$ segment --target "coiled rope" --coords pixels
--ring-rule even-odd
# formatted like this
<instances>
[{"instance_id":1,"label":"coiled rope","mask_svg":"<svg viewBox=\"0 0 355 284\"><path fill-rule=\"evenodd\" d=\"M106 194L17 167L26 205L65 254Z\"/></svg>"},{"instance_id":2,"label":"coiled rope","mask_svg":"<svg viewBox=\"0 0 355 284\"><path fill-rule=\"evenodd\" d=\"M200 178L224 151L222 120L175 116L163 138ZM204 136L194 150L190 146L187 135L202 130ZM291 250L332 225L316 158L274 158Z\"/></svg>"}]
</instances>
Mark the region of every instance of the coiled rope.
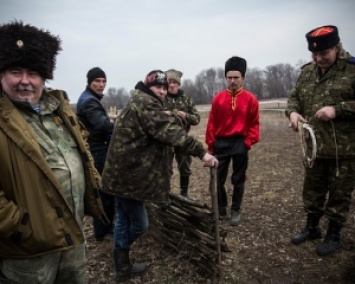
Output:
<instances>
[{"instance_id":1,"label":"coiled rope","mask_svg":"<svg viewBox=\"0 0 355 284\"><path fill-rule=\"evenodd\" d=\"M316 136L315 138L314 132L310 125L306 123L298 122L298 130L301 142L302 151L303 157L303 162L304 166L308 168L312 168L316 157L317 149ZM312 148L308 149L305 136L305 131L308 131L312 144ZM306 154L311 153L310 157Z\"/></svg>"}]
</instances>

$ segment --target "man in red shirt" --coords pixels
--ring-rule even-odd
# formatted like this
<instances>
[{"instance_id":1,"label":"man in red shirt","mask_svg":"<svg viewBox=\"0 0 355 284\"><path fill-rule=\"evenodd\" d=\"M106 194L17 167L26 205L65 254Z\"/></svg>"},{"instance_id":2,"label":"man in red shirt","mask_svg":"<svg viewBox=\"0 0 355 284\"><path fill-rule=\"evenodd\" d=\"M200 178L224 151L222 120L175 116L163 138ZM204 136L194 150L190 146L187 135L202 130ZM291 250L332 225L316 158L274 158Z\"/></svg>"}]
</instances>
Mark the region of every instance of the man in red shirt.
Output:
<instances>
[{"instance_id":1,"label":"man in red shirt","mask_svg":"<svg viewBox=\"0 0 355 284\"><path fill-rule=\"evenodd\" d=\"M224 185L227 177L230 162L232 159L233 172L231 178L233 186L233 192L231 208L231 226L237 226L240 220L240 209L243 197L244 191L245 176L248 165L248 152L253 144L259 142L259 104L255 96L250 92L243 89L243 82L245 77L246 67L246 59L234 56L227 60L225 64L225 75L228 86L229 87L216 95L213 99L208 121L206 133L206 141L209 153L215 155L219 161L217 176L218 203L220 216L225 216L227 212L227 206L228 204L226 190Z\"/></svg>"}]
</instances>

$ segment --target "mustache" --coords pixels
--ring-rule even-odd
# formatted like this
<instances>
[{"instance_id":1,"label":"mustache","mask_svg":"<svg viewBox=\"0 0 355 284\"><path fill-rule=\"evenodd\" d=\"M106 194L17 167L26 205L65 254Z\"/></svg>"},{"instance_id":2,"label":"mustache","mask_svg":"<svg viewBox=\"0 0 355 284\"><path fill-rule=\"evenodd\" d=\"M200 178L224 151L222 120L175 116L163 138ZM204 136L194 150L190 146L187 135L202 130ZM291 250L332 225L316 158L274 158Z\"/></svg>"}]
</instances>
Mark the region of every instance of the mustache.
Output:
<instances>
[{"instance_id":1,"label":"mustache","mask_svg":"<svg viewBox=\"0 0 355 284\"><path fill-rule=\"evenodd\" d=\"M34 92L35 90L36 89L29 85L18 85L18 86L14 88L14 91L18 92L21 91L25 91Z\"/></svg>"}]
</instances>

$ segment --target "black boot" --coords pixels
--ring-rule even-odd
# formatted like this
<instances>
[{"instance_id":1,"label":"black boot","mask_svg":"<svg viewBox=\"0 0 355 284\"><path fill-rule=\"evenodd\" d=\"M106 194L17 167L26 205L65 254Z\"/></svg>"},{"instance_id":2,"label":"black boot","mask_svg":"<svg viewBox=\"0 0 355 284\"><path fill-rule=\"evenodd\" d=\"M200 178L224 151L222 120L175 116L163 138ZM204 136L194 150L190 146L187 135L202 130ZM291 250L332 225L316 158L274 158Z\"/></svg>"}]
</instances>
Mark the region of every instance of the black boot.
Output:
<instances>
[{"instance_id":1,"label":"black boot","mask_svg":"<svg viewBox=\"0 0 355 284\"><path fill-rule=\"evenodd\" d=\"M340 240L340 233L342 226L333 220L329 221L328 229L327 233L322 243L317 247L316 251L319 256L325 256L333 253L340 248L341 243Z\"/></svg>"},{"instance_id":2,"label":"black boot","mask_svg":"<svg viewBox=\"0 0 355 284\"><path fill-rule=\"evenodd\" d=\"M188 198L189 199L193 200L193 198L192 197L188 195L189 178L189 175L181 175L180 178L180 194Z\"/></svg>"},{"instance_id":3,"label":"black boot","mask_svg":"<svg viewBox=\"0 0 355 284\"><path fill-rule=\"evenodd\" d=\"M296 245L298 245L302 243L307 240L311 240L320 239L322 238L321 232L318 226L320 218L318 214L308 213L307 218L307 222L305 228L299 233L292 238L291 242Z\"/></svg>"},{"instance_id":4,"label":"black boot","mask_svg":"<svg viewBox=\"0 0 355 284\"><path fill-rule=\"evenodd\" d=\"M129 249L124 249L118 250L118 249L114 251L114 256L115 268L116 274L115 279L118 283L123 282L133 277L138 276L144 274L147 270L148 268L146 263L139 263L131 264L129 257Z\"/></svg>"}]
</instances>

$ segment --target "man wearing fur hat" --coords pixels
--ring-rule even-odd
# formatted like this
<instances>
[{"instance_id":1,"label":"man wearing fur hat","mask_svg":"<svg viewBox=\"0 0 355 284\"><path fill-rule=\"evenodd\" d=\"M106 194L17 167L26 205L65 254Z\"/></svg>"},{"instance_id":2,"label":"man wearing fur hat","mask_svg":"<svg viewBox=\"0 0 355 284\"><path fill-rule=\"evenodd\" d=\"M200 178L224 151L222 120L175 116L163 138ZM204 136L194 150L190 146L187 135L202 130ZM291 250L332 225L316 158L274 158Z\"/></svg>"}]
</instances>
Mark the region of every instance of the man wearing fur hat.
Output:
<instances>
[{"instance_id":1,"label":"man wearing fur hat","mask_svg":"<svg viewBox=\"0 0 355 284\"><path fill-rule=\"evenodd\" d=\"M293 130L298 131L299 124L308 123L313 130L316 140L317 153L313 166L305 168L305 175L303 187L303 196L304 208L307 215L307 221L303 230L292 238L292 243L298 245L308 240L322 239L322 234L318 225L321 217L325 215L329 220L327 232L323 241L316 249L317 255L324 256L336 252L340 247L340 232L346 221L348 216L351 197L355 184L355 140L354 131L355 109L355 58L351 57L342 47L336 26L329 25L316 28L306 34L308 49L312 54L313 61L303 66L302 70L296 85L291 92L286 113L291 123ZM306 144L311 139L306 137Z\"/></svg>"},{"instance_id":2,"label":"man wearing fur hat","mask_svg":"<svg viewBox=\"0 0 355 284\"><path fill-rule=\"evenodd\" d=\"M174 69L170 69L164 73L166 73L169 86L167 95L164 101L164 107L167 114L175 117L177 122L182 125L186 132L189 132L191 125L197 125L200 121L200 116L191 98L186 95L184 91L180 89L181 83L182 72ZM175 157L180 175L180 194L190 199L192 198L188 194L189 179L191 174L190 164L191 166L191 156L187 155L181 155L176 148L174 151L172 147L169 164L171 173L173 175L173 161Z\"/></svg>"},{"instance_id":3,"label":"man wearing fur hat","mask_svg":"<svg viewBox=\"0 0 355 284\"><path fill-rule=\"evenodd\" d=\"M174 118L166 114L163 107L163 101L167 94L168 83L165 73L159 70L150 71L144 81L138 82L135 87L135 91L117 119L110 144L103 174L103 190L116 195L115 242L114 255L116 275L116 280L120 282L141 274L147 270L147 265L143 263L131 263L129 255L130 247L148 228L148 217L144 202L159 203L163 205L167 205L170 188L170 179L167 152L170 146L177 148L182 154L196 156L205 162L205 166L214 167L218 166L218 161L204 149L202 143L187 134L186 130L176 123Z\"/></svg>"},{"instance_id":4,"label":"man wearing fur hat","mask_svg":"<svg viewBox=\"0 0 355 284\"><path fill-rule=\"evenodd\" d=\"M114 125L111 121L105 109L101 103L106 85L106 74L100 67L94 67L89 70L87 74L87 86L85 90L79 97L77 105L77 114L78 116L89 132L88 142L90 146L90 150L94 159L96 168L101 175L102 173L107 152ZM100 194L106 215L111 223L105 225L100 219L94 218L93 220L94 236L97 241L102 241L106 239L113 239L114 200L114 196L108 194L100 190Z\"/></svg>"},{"instance_id":5,"label":"man wearing fur hat","mask_svg":"<svg viewBox=\"0 0 355 284\"><path fill-rule=\"evenodd\" d=\"M13 22L0 26L0 149L0 221L0 283L85 283L85 253L83 227L84 213L105 220L105 215L97 192L101 182L87 144L83 138L86 133L71 109L65 91L45 89L45 80L52 79L57 55L60 49L60 39L41 29L21 22Z\"/></svg>"},{"instance_id":6,"label":"man wearing fur hat","mask_svg":"<svg viewBox=\"0 0 355 284\"><path fill-rule=\"evenodd\" d=\"M255 96L250 92L243 88L243 82L245 77L246 67L246 59L235 56L228 59L225 64L225 77L228 85L227 89L220 92L213 99L206 130L206 142L208 146L209 153L216 155L219 161L217 176L217 183L219 214L222 217L226 215L228 202L225 184L231 159L232 161L232 171L231 181L233 186L233 190L231 206L231 225L236 226L240 221L240 214L244 191L244 186L248 164L248 152L254 144L259 141L259 104Z\"/></svg>"}]
</instances>

